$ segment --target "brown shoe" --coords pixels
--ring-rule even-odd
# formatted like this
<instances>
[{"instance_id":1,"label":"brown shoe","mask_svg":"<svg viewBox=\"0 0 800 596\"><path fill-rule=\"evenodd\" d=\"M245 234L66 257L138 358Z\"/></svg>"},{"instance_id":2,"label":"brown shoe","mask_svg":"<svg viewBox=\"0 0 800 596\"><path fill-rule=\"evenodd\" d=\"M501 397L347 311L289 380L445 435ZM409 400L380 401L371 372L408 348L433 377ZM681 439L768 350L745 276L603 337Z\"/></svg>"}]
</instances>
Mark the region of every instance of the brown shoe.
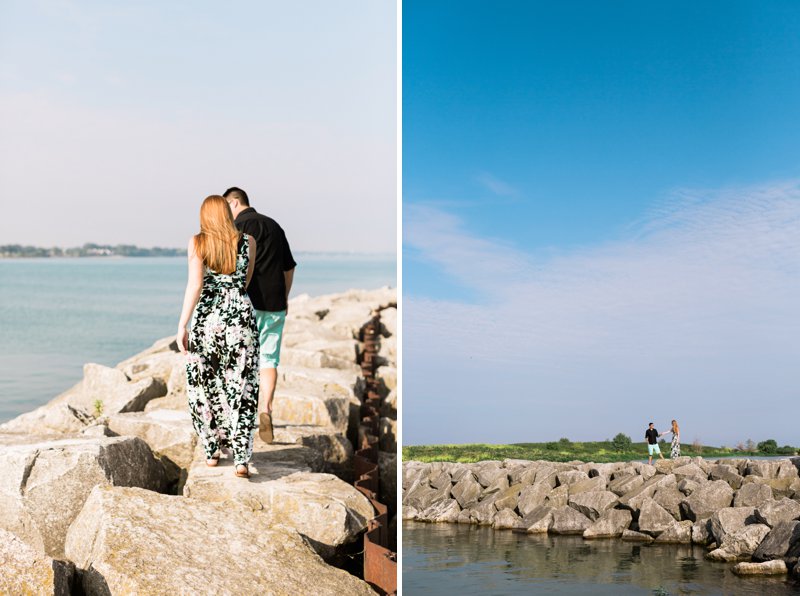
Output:
<instances>
[{"instance_id":1,"label":"brown shoe","mask_svg":"<svg viewBox=\"0 0 800 596\"><path fill-rule=\"evenodd\" d=\"M262 441L267 444L271 444L274 440L273 428L272 423L271 415L263 412L259 417L259 436Z\"/></svg>"},{"instance_id":2,"label":"brown shoe","mask_svg":"<svg viewBox=\"0 0 800 596\"><path fill-rule=\"evenodd\" d=\"M245 464L237 464L235 468L235 477L250 479L249 467Z\"/></svg>"}]
</instances>

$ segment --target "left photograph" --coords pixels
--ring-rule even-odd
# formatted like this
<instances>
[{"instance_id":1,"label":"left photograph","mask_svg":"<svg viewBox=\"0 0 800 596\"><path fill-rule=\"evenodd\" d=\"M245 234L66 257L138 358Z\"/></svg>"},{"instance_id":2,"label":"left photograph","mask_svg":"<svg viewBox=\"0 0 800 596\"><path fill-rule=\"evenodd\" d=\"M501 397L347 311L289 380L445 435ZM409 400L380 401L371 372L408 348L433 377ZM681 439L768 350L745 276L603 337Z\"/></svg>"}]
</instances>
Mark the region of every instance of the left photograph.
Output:
<instances>
[{"instance_id":1,"label":"left photograph","mask_svg":"<svg viewBox=\"0 0 800 596\"><path fill-rule=\"evenodd\" d=\"M0 227L0 457L0 594L392 594L397 592L396 476L397 472L397 6L394 1L292 2L114 4L5 1L0 8L0 176L4 207Z\"/></svg>"}]
</instances>

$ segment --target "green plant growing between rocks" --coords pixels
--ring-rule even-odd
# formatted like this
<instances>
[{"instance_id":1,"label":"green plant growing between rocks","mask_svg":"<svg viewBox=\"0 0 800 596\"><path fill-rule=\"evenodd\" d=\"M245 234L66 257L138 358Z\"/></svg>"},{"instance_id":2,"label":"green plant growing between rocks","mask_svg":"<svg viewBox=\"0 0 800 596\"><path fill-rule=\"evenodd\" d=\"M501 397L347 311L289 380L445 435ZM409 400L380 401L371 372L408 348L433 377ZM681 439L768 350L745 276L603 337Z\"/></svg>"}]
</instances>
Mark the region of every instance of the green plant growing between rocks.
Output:
<instances>
[{"instance_id":1,"label":"green plant growing between rocks","mask_svg":"<svg viewBox=\"0 0 800 596\"><path fill-rule=\"evenodd\" d=\"M96 399L93 404L94 408L94 410L95 418L99 418L102 414L103 413L104 405L103 401L100 399Z\"/></svg>"}]
</instances>

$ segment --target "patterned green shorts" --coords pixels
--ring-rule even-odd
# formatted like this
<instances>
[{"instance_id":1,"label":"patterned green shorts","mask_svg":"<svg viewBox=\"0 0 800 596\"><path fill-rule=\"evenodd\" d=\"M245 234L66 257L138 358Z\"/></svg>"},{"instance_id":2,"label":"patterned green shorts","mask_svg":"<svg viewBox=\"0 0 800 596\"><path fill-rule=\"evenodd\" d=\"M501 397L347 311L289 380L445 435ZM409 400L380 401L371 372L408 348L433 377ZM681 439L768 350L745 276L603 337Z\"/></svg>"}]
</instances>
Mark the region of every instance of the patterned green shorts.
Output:
<instances>
[{"instance_id":1,"label":"patterned green shorts","mask_svg":"<svg viewBox=\"0 0 800 596\"><path fill-rule=\"evenodd\" d=\"M259 368L277 368L280 360L280 352L282 337L286 314L286 311L271 312L267 311L254 310L259 334L260 351Z\"/></svg>"}]
</instances>

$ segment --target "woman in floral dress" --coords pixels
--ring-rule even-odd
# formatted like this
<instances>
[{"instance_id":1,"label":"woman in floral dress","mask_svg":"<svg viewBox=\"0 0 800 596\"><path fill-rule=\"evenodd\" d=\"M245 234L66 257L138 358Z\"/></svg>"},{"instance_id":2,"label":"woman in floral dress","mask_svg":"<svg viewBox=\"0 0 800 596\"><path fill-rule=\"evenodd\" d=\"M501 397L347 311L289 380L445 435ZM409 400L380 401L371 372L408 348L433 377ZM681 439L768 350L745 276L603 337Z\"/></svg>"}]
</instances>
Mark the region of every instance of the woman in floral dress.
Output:
<instances>
[{"instance_id":1,"label":"woman in floral dress","mask_svg":"<svg viewBox=\"0 0 800 596\"><path fill-rule=\"evenodd\" d=\"M661 434L661 436L666 435L664 434L672 433L670 458L673 459L680 457L680 440L679 427L677 421L673 419L671 425L671 429Z\"/></svg>"},{"instance_id":2,"label":"woman in floral dress","mask_svg":"<svg viewBox=\"0 0 800 596\"><path fill-rule=\"evenodd\" d=\"M237 477L249 478L248 463L251 457L259 388L259 349L258 334L253 308L246 292L254 267L256 244L253 238L239 232L235 227L229 205L223 197L213 195L205 198L200 211L200 233L190 239L188 247L189 276L177 336L178 347L187 357L187 390L193 427L201 439L209 467L218 465L222 449L231 449ZM194 315L191 331L186 330L193 311Z\"/></svg>"}]
</instances>

